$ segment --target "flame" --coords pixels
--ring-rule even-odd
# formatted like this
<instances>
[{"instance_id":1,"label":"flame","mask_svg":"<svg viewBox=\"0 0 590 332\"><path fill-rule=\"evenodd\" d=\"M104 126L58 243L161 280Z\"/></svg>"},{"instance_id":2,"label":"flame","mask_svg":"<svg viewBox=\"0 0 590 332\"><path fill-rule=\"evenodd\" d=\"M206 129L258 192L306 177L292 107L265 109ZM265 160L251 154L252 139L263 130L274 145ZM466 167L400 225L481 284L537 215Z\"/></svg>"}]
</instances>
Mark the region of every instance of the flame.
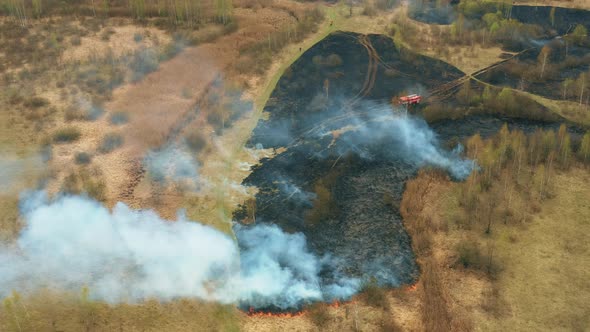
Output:
<instances>
[{"instance_id":1,"label":"flame","mask_svg":"<svg viewBox=\"0 0 590 332\"><path fill-rule=\"evenodd\" d=\"M417 288L418 284L416 283L412 285L410 285L407 289L407 291L413 291L417 290Z\"/></svg>"}]
</instances>

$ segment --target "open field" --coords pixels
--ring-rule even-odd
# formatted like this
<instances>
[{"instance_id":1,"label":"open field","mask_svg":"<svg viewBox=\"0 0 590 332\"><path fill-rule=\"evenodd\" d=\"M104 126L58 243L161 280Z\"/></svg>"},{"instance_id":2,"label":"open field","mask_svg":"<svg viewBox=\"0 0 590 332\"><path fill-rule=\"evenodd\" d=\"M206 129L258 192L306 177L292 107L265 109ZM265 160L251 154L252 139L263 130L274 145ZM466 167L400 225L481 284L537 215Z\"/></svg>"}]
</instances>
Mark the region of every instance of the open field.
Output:
<instances>
[{"instance_id":1,"label":"open field","mask_svg":"<svg viewBox=\"0 0 590 332\"><path fill-rule=\"evenodd\" d=\"M3 20L1 45L23 45L23 50L0 50L2 77L0 84L0 169L0 240L13 243L22 226L17 197L24 188L43 188L52 193L88 194L110 208L120 201L135 209L153 209L164 218L174 220L179 210L184 210L188 218L211 226L235 238L232 228L232 212L255 195L257 189L241 185L254 165L285 150L244 148L260 119L265 117L263 109L280 79L300 56L334 31L386 35L414 52L447 62L469 75L502 60L509 53L497 45L449 45L443 53L437 37L450 32L451 26L434 26L408 19L406 5L369 15L366 7L276 0L236 3L232 13L237 24L230 29L216 21L193 30L164 28L129 18L77 18L68 23L68 16L32 20L27 32L18 36L16 25ZM590 177L587 166L576 162L571 168L554 172L551 195L535 201L516 185L509 187L514 211L522 211L522 221L502 224L500 212L490 235L481 224L468 226L462 204L464 185L436 172L422 172L407 184L400 209L422 274L416 285L387 290L370 284L346 303L317 304L296 315L247 314L234 306L183 298L162 302L152 298L137 304L111 304L90 300L84 290L67 293L11 294L0 311L0 331L112 331L406 331L445 330L586 331L590 326L589 248L584 236L590 229ZM590 127L590 110L574 102L553 100L515 89L510 90L537 102L574 123ZM301 39L291 39L291 31L318 6L324 15ZM474 242L482 261L489 258L489 265L467 266L462 249ZM248 63L262 71L235 65L268 49L272 57ZM556 1L546 3L577 8L590 8L588 0ZM395 34L402 27L415 32L418 40L408 41ZM503 173L496 178L491 193L507 188ZM272 46L273 38L288 30L289 37L283 46Z\"/></svg>"},{"instance_id":2,"label":"open field","mask_svg":"<svg viewBox=\"0 0 590 332\"><path fill-rule=\"evenodd\" d=\"M590 209L587 198L590 197L590 188L586 185L590 179L590 175L587 169L577 169L558 175L554 178L556 196L541 207L541 211L520 229L515 230L512 226L501 227L495 237L497 245L497 259L502 262L504 270L496 282L503 313L500 317L481 316L477 318L482 330L547 331L567 330L574 331L584 331L590 327L589 315L590 307L586 300L590 294L590 284L588 280L590 262L588 253L589 247L584 235L589 231Z\"/></svg>"}]
</instances>

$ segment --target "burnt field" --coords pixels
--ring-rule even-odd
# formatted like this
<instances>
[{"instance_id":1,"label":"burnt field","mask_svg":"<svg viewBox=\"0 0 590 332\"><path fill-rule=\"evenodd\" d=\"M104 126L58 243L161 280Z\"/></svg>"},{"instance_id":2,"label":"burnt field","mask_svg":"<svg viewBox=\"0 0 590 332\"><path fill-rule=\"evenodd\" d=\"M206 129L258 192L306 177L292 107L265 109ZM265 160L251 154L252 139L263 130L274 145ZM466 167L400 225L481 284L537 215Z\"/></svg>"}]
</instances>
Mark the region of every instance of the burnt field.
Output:
<instances>
[{"instance_id":1,"label":"burnt field","mask_svg":"<svg viewBox=\"0 0 590 332\"><path fill-rule=\"evenodd\" d=\"M512 5L499 2L457 1L453 1L449 4L443 4L436 1L423 1L410 4L409 15L412 19L429 24L459 24L469 31L485 35L487 33L490 39L502 47L505 51L518 52L530 48L539 48L549 41L560 36L575 35L578 26L590 29L590 11L580 9L543 6Z\"/></svg>"},{"instance_id":2,"label":"burnt field","mask_svg":"<svg viewBox=\"0 0 590 332\"><path fill-rule=\"evenodd\" d=\"M287 147L286 151L272 159L264 160L243 183L258 186L257 203L257 222L274 222L287 231L304 233L311 249L319 255L330 254L339 262L333 271L325 271L324 279L335 278L334 273L373 277L381 284L395 286L413 282L417 275L417 268L412 255L409 238L403 229L396 205L400 201L404 181L417 169L407 162L395 156L395 142L385 133L376 134L375 141L351 127L366 126L367 121L377 125L376 116L392 116L391 110L384 111L375 104L369 105L366 100L387 104L391 97L405 91L424 91L462 76L462 72L445 63L413 54L400 54L389 38L382 36L368 36L368 40L380 59L374 59L361 40L362 36L345 33L335 33L316 45L295 62L279 82L265 110L270 118L259 123L250 141L250 145L276 148ZM243 219L245 211L236 215L238 220ZM351 125L350 131L336 132Z\"/></svg>"},{"instance_id":3,"label":"burnt field","mask_svg":"<svg viewBox=\"0 0 590 332\"><path fill-rule=\"evenodd\" d=\"M590 29L590 11L572 8L565 8L546 6L512 6L511 17L523 23L538 25L544 28L548 34L557 35L564 35L572 32L576 25L580 24L586 27L586 29ZM551 12L553 8L555 8L553 14Z\"/></svg>"},{"instance_id":4,"label":"burnt field","mask_svg":"<svg viewBox=\"0 0 590 332\"><path fill-rule=\"evenodd\" d=\"M446 170L452 178L460 179L470 173L473 164L461 157L459 151L452 151L457 142L480 131L485 136L493 134L507 121L511 127L530 130L555 124L487 117L471 117L454 121L440 121L432 125L434 130L421 118L403 115L389 104L391 97L407 93L427 94L429 90L463 76L461 71L443 62L397 49L389 37L375 35L365 36L346 33L334 33L313 47L291 66L278 83L265 109L269 117L259 122L249 143L250 148L286 148L275 157L262 160L242 184L258 188L255 213L247 205L235 212L234 219L247 225L253 222L260 223L275 224L287 232L304 233L310 251L325 261L320 277L322 285L338 284L339 278L358 278L363 283L371 282L383 286L394 287L415 282L419 274L411 247L411 241L403 227L399 206L405 183L422 166L432 166Z\"/></svg>"},{"instance_id":5,"label":"burnt field","mask_svg":"<svg viewBox=\"0 0 590 332\"><path fill-rule=\"evenodd\" d=\"M543 47L537 47L521 54L513 59L478 76L478 78L488 83L499 86L506 86L553 99L562 100L580 101L580 94L582 93L582 103L589 103L583 96L587 96L588 85L582 83L583 75L587 75L590 70L590 48L585 45L567 45L563 39L558 39L549 42L545 42ZM544 52L547 52L546 58Z\"/></svg>"}]
</instances>

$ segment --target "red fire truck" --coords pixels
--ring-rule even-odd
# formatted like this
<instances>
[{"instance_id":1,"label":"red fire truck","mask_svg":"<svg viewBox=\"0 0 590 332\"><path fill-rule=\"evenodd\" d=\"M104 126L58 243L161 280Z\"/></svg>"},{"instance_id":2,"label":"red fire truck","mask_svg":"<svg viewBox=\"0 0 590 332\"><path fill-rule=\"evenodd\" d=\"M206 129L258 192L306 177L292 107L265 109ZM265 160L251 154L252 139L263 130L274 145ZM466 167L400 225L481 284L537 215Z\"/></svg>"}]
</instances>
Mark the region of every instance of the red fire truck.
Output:
<instances>
[{"instance_id":1,"label":"red fire truck","mask_svg":"<svg viewBox=\"0 0 590 332\"><path fill-rule=\"evenodd\" d=\"M419 104L421 101L421 96L416 94L410 94L412 95L403 96L398 99L399 104L406 105L410 105Z\"/></svg>"}]
</instances>

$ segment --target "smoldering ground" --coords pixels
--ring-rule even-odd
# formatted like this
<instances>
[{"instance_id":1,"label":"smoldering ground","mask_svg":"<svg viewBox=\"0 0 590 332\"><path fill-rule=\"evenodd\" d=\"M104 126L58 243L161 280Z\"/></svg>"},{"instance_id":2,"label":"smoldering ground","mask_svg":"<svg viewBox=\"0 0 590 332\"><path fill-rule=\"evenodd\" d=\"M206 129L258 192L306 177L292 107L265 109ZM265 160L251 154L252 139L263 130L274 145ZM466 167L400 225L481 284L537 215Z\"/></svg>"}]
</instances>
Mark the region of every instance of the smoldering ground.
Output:
<instances>
[{"instance_id":1,"label":"smoldering ground","mask_svg":"<svg viewBox=\"0 0 590 332\"><path fill-rule=\"evenodd\" d=\"M32 292L46 287L59 290L78 291L87 286L93 297L113 303L124 301L134 302L150 298L168 300L178 297L194 297L210 301L246 303L253 307L295 308L306 302L347 297L354 293L358 287L357 280L344 278L339 282L322 289L318 276L324 265L331 264L329 256L320 257L310 253L303 234L287 234L275 226L263 225L250 228L235 228L239 238L239 247L231 237L212 228L189 220L181 212L175 222L161 219L155 212L147 210L136 211L119 202L111 211L95 201L82 196L65 196L49 199L44 192L31 192L22 196L20 207L25 224L17 240L12 244L4 243L0 246L0 295L5 295L12 291Z\"/></svg>"},{"instance_id":2,"label":"smoldering ground","mask_svg":"<svg viewBox=\"0 0 590 332\"><path fill-rule=\"evenodd\" d=\"M286 150L273 158L264 160L243 183L257 187L257 222L276 224L285 230L304 233L312 252L320 256L330 254L336 264L327 267L320 275L320 285L328 285L344 276L365 281L376 280L380 285L393 286L413 282L418 274L411 250L410 241L401 224L401 217L393 203L401 198L404 182L421 167L430 166L446 170L453 178L464 179L476 167L473 162L462 157L459 149L452 151L444 149L435 132L420 118L404 115L400 109L394 110L390 105L368 102L359 102L347 113L339 103L319 113L315 112L305 120L316 125L298 131L302 136L289 138ZM270 133L258 135L263 141L272 136L272 127ZM238 221L242 218L243 210L236 213Z\"/></svg>"},{"instance_id":3,"label":"smoldering ground","mask_svg":"<svg viewBox=\"0 0 590 332\"><path fill-rule=\"evenodd\" d=\"M390 39L380 35L361 35L337 32L329 36L302 55L280 79L265 109L269 117L259 121L248 144L254 148L282 148L277 156L261 160L243 184L257 187L256 202L256 222L278 225L283 230L305 234L310 251L319 256L329 255L334 258L332 266L327 266L320 274L320 285L328 285L344 276L365 281L373 280L384 286L397 286L415 281L418 273L409 238L403 227L396 203L401 199L404 183L422 166L445 168L453 177L464 178L474 166L458 154L443 148L437 136L421 118L400 116L400 109L393 109L388 103L394 95L425 92L463 75L459 70L443 62L398 49ZM245 207L235 213L236 220L249 220Z\"/></svg>"}]
</instances>

